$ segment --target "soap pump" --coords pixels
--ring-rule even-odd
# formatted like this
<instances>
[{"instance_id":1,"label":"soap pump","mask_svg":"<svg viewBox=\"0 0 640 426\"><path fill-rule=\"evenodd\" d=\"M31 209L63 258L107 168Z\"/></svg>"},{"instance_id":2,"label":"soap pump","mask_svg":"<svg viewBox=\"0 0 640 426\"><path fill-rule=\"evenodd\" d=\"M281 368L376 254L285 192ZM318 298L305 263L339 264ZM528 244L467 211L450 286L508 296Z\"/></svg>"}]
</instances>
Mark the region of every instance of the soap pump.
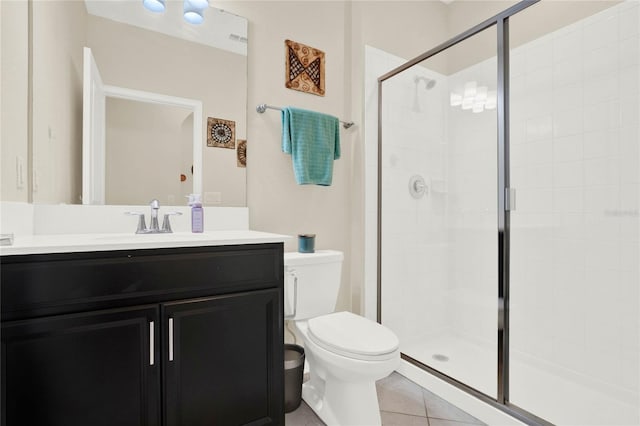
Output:
<instances>
[{"instance_id":1,"label":"soap pump","mask_svg":"<svg viewBox=\"0 0 640 426\"><path fill-rule=\"evenodd\" d=\"M188 205L191 206L191 217L192 233L202 233L203 231L204 214L200 194L189 194L189 200Z\"/></svg>"}]
</instances>

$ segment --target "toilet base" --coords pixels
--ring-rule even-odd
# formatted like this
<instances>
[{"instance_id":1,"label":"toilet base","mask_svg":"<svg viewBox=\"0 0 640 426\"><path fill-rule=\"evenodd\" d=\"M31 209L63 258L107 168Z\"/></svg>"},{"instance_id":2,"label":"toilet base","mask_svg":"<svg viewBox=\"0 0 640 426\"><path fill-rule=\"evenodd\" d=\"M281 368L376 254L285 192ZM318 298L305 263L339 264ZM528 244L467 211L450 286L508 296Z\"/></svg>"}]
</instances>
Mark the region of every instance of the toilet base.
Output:
<instances>
[{"instance_id":1,"label":"toilet base","mask_svg":"<svg viewBox=\"0 0 640 426\"><path fill-rule=\"evenodd\" d=\"M381 426L381 420L376 390L375 381L367 382L349 383L330 377L324 381L311 373L312 376L309 381L303 384L302 397L305 401L325 424L335 426Z\"/></svg>"},{"instance_id":2,"label":"toilet base","mask_svg":"<svg viewBox=\"0 0 640 426\"><path fill-rule=\"evenodd\" d=\"M376 381L390 375L400 363L400 354L399 349L376 360L363 360L342 356L317 345L309 336L307 323L303 321L296 321L296 329L303 338L305 349L305 357L309 367L309 380L303 384L302 397L314 412L329 426L381 426L381 420L376 388Z\"/></svg>"}]
</instances>

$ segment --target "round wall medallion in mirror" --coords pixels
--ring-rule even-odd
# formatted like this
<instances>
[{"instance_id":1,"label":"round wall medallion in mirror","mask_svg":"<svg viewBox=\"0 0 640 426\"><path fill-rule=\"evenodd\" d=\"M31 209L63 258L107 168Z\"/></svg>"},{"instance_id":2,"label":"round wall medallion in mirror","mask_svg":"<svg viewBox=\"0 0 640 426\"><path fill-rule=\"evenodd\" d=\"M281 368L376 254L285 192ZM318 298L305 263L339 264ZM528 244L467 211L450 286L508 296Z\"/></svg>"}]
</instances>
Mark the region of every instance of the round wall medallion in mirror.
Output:
<instances>
[{"instance_id":1,"label":"round wall medallion in mirror","mask_svg":"<svg viewBox=\"0 0 640 426\"><path fill-rule=\"evenodd\" d=\"M212 136L216 141L220 143L227 144L231 141L232 137L232 132L228 125L221 123L217 123L212 131Z\"/></svg>"},{"instance_id":2,"label":"round wall medallion in mirror","mask_svg":"<svg viewBox=\"0 0 640 426\"><path fill-rule=\"evenodd\" d=\"M228 120L213 118L209 117L207 121L208 129L207 142L207 146L212 147L235 148L235 122Z\"/></svg>"}]
</instances>

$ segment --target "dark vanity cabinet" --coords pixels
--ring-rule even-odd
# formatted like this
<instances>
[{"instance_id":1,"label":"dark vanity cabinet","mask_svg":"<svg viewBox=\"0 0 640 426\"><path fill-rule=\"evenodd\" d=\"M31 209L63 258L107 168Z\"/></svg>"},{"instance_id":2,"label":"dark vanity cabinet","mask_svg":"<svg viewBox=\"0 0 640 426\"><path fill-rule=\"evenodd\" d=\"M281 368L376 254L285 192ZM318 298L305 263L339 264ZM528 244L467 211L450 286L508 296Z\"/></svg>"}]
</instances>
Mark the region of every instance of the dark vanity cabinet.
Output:
<instances>
[{"instance_id":1,"label":"dark vanity cabinet","mask_svg":"<svg viewBox=\"0 0 640 426\"><path fill-rule=\"evenodd\" d=\"M157 317L157 309L152 307L130 309L108 310L7 322L2 325L2 425L159 425L160 393L160 375L158 369L148 365L149 347L149 323Z\"/></svg>"},{"instance_id":2,"label":"dark vanity cabinet","mask_svg":"<svg viewBox=\"0 0 640 426\"><path fill-rule=\"evenodd\" d=\"M121 426L284 425L282 292L283 288L282 243L241 245L101 252L6 256L1 257L2 351L2 425Z\"/></svg>"}]
</instances>

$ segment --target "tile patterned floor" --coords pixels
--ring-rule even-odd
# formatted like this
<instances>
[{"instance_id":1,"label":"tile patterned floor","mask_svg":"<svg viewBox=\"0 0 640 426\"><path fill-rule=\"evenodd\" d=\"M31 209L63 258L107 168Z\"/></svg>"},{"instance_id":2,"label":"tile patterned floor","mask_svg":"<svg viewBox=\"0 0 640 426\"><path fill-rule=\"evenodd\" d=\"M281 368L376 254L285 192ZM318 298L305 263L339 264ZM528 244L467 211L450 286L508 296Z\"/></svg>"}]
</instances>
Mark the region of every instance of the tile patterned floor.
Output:
<instances>
[{"instance_id":1,"label":"tile patterned floor","mask_svg":"<svg viewBox=\"0 0 640 426\"><path fill-rule=\"evenodd\" d=\"M394 372L388 377L377 382L377 391L383 426L452 426L485 425L482 422L399 374ZM303 401L299 409L285 415L285 422L287 426L323 426L324 424Z\"/></svg>"}]
</instances>

